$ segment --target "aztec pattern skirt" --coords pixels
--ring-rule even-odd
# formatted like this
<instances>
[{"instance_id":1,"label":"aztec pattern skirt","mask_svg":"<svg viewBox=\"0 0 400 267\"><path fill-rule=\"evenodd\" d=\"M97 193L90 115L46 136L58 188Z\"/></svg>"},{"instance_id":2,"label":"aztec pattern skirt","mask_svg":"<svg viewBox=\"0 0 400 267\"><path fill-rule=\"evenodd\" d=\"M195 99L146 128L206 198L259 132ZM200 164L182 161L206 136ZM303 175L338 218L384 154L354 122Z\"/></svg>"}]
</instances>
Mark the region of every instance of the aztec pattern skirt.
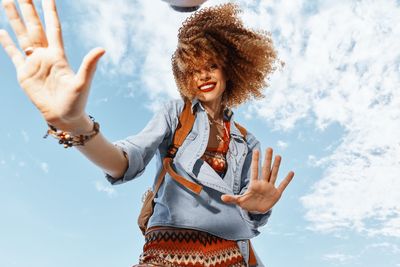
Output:
<instances>
[{"instance_id":1,"label":"aztec pattern skirt","mask_svg":"<svg viewBox=\"0 0 400 267\"><path fill-rule=\"evenodd\" d=\"M140 256L139 264L132 267L151 266L159 266L174 267L178 266L191 267L245 267L246 265L242 255L237 245L236 241L226 240L222 238L214 236L205 232L195 230L169 227L152 227L146 232L143 252Z\"/></svg>"}]
</instances>

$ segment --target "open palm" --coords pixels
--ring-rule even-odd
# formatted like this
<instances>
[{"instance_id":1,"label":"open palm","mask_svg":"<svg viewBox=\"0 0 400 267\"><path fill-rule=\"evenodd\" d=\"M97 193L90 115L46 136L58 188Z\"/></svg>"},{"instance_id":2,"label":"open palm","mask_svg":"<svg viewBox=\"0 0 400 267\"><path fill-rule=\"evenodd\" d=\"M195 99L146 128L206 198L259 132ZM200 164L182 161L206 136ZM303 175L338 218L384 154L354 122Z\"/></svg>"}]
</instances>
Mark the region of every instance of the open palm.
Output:
<instances>
[{"instance_id":1,"label":"open palm","mask_svg":"<svg viewBox=\"0 0 400 267\"><path fill-rule=\"evenodd\" d=\"M240 195L223 195L222 200L227 203L239 205L242 208L250 212L257 213L265 213L271 209L279 200L283 192L294 176L294 172L290 171L288 174L278 187L275 187L275 183L277 178L281 160L281 156L276 156L272 168L271 166L273 150L269 147L266 151L265 161L262 168L261 177L259 178L259 172L258 168L259 158L259 151L254 151L253 154L251 166L251 175L248 188L244 194Z\"/></svg>"},{"instance_id":2,"label":"open palm","mask_svg":"<svg viewBox=\"0 0 400 267\"><path fill-rule=\"evenodd\" d=\"M0 42L15 66L19 83L25 92L44 117L46 121L61 129L67 130L69 124L85 115L84 111L87 101L90 86L99 58L104 54L104 50L100 48L93 49L85 57L78 72L75 74L68 63L63 46L61 27L58 17L54 0L42 0L46 28L45 32L32 0L18 0L23 20L20 17L13 0L3 0L2 3L11 26L18 40L19 45L24 53L19 50L5 30L0 30Z\"/></svg>"}]
</instances>

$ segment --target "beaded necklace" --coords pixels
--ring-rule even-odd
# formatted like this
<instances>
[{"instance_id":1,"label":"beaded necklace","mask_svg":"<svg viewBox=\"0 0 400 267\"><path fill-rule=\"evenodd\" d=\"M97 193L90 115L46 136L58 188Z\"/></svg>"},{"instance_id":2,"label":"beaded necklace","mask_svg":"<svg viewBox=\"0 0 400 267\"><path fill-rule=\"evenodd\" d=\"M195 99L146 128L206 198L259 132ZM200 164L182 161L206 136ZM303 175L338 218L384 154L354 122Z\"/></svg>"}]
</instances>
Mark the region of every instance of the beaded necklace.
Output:
<instances>
[{"instance_id":1,"label":"beaded necklace","mask_svg":"<svg viewBox=\"0 0 400 267\"><path fill-rule=\"evenodd\" d=\"M222 122L212 119L207 112L210 126L210 138L208 146L202 158L204 160L205 160L222 178L226 170L226 153L228 152L230 139L230 124L229 120L223 120ZM215 143L212 139L213 137L217 144L210 146L210 142Z\"/></svg>"},{"instance_id":2,"label":"beaded necklace","mask_svg":"<svg viewBox=\"0 0 400 267\"><path fill-rule=\"evenodd\" d=\"M227 121L223 120L222 121L222 122L212 118L210 114L209 114L206 109L205 111L208 117L210 126L215 125L217 129L217 132L216 137L219 143L220 142L227 142L227 138L229 142L229 129L227 128L231 128L227 126L229 126L229 121L227 124ZM220 133L221 131L223 132L223 136L222 137ZM222 127L222 131L221 129Z\"/></svg>"}]
</instances>

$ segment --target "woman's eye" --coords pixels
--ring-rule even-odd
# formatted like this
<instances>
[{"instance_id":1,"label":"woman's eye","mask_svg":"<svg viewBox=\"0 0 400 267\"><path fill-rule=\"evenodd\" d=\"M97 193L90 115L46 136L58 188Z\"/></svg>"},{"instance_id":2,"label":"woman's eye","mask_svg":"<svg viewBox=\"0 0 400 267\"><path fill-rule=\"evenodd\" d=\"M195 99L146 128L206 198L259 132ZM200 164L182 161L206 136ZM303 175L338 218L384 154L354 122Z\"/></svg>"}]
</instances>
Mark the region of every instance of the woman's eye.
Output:
<instances>
[{"instance_id":1,"label":"woman's eye","mask_svg":"<svg viewBox=\"0 0 400 267\"><path fill-rule=\"evenodd\" d=\"M218 65L214 63L210 65L210 68L213 69L217 69L218 67Z\"/></svg>"}]
</instances>

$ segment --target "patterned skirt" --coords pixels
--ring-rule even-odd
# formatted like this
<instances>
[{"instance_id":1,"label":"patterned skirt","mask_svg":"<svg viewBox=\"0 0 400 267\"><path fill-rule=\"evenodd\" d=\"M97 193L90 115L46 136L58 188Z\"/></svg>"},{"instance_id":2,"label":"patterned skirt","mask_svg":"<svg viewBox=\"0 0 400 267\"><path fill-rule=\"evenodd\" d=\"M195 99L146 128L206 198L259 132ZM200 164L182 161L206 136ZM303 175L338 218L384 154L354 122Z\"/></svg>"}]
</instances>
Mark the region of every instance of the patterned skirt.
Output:
<instances>
[{"instance_id":1,"label":"patterned skirt","mask_svg":"<svg viewBox=\"0 0 400 267\"><path fill-rule=\"evenodd\" d=\"M147 232L145 236L145 243L143 252L140 256L140 264L133 267L146 266L162 266L173 267L177 266L194 267L242 267L246 266L242 255L235 241L228 240L203 232L195 230L169 227L152 227Z\"/></svg>"}]
</instances>

